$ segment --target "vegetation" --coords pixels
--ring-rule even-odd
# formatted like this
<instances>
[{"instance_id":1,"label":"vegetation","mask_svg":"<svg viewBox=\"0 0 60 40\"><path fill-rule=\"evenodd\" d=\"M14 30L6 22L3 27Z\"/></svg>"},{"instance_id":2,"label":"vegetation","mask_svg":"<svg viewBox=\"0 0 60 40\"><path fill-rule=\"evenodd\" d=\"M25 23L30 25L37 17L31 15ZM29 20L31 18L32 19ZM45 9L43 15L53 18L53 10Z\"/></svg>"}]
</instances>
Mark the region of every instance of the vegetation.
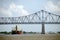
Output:
<instances>
[{"instance_id":1,"label":"vegetation","mask_svg":"<svg viewBox=\"0 0 60 40\"><path fill-rule=\"evenodd\" d=\"M11 32L3 31L5 32L0 32L0 34L11 34Z\"/></svg>"},{"instance_id":2,"label":"vegetation","mask_svg":"<svg viewBox=\"0 0 60 40\"><path fill-rule=\"evenodd\" d=\"M23 34L37 34L39 32L34 32L30 31L32 32L27 32L23 31Z\"/></svg>"},{"instance_id":3,"label":"vegetation","mask_svg":"<svg viewBox=\"0 0 60 40\"><path fill-rule=\"evenodd\" d=\"M23 34L36 34L38 32L31 32L33 31L29 32L23 31ZM12 32L11 32L3 31L5 32L0 32L0 34L12 34Z\"/></svg>"},{"instance_id":4,"label":"vegetation","mask_svg":"<svg viewBox=\"0 0 60 40\"><path fill-rule=\"evenodd\" d=\"M23 34L36 34L40 32L31 32L33 31L29 32L23 31ZM5 32L0 32L0 34L12 34L12 32L11 32L3 31ZM56 33L51 31L49 32L47 33L49 34L54 34ZM57 32L57 34L60 34L60 32Z\"/></svg>"},{"instance_id":5,"label":"vegetation","mask_svg":"<svg viewBox=\"0 0 60 40\"><path fill-rule=\"evenodd\" d=\"M56 32L59 34L60 34L60 32Z\"/></svg>"},{"instance_id":6,"label":"vegetation","mask_svg":"<svg viewBox=\"0 0 60 40\"><path fill-rule=\"evenodd\" d=\"M47 33L49 34L54 34L56 33L51 31L49 32Z\"/></svg>"}]
</instances>

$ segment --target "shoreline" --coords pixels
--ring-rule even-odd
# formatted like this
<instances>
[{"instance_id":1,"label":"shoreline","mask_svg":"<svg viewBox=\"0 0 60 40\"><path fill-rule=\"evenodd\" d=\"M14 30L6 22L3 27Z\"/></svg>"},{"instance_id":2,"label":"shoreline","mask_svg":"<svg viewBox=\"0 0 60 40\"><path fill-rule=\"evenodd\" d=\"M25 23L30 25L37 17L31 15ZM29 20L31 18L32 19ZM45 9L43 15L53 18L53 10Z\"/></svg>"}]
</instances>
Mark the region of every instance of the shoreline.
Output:
<instances>
[{"instance_id":1,"label":"shoreline","mask_svg":"<svg viewBox=\"0 0 60 40\"><path fill-rule=\"evenodd\" d=\"M0 36L0 40L60 40L60 34L23 34L19 35L2 35Z\"/></svg>"}]
</instances>

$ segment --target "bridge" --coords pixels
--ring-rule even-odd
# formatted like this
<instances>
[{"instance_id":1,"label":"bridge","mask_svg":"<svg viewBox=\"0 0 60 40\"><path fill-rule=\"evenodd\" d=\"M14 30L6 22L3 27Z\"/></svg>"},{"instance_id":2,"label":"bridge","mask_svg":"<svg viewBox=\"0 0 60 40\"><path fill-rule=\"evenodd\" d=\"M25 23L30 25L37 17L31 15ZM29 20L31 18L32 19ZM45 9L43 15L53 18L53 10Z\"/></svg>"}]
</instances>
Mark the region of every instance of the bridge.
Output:
<instances>
[{"instance_id":1,"label":"bridge","mask_svg":"<svg viewBox=\"0 0 60 40\"><path fill-rule=\"evenodd\" d=\"M25 16L15 17L0 17L0 25L5 24L42 24L42 34L45 34L45 31L44 24L60 24L60 15L57 15L43 10L42 10L40 11L39 11L35 13Z\"/></svg>"}]
</instances>

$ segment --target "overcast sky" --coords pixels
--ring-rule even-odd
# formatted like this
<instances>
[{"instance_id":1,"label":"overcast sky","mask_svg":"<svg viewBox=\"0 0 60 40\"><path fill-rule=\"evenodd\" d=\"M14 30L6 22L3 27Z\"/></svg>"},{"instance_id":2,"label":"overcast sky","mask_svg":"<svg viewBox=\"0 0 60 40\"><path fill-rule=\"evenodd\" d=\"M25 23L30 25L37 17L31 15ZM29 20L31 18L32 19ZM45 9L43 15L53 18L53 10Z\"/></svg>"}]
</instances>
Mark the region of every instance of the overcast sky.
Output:
<instances>
[{"instance_id":1,"label":"overcast sky","mask_svg":"<svg viewBox=\"0 0 60 40\"><path fill-rule=\"evenodd\" d=\"M41 10L45 10L50 12L54 14L60 15L60 0L0 0L0 17L15 17L22 16L29 15L36 12ZM3 28L1 25L0 30L4 29L6 27ZM37 26L36 28L38 29ZM10 26L10 28L11 28L11 27ZM59 28L59 27L58 26L58 28ZM32 27L32 29L33 29L33 28Z\"/></svg>"},{"instance_id":2,"label":"overcast sky","mask_svg":"<svg viewBox=\"0 0 60 40\"><path fill-rule=\"evenodd\" d=\"M35 12L42 10L46 10L53 13L58 14L60 13L60 0L0 0L0 16L21 16L28 15Z\"/></svg>"}]
</instances>

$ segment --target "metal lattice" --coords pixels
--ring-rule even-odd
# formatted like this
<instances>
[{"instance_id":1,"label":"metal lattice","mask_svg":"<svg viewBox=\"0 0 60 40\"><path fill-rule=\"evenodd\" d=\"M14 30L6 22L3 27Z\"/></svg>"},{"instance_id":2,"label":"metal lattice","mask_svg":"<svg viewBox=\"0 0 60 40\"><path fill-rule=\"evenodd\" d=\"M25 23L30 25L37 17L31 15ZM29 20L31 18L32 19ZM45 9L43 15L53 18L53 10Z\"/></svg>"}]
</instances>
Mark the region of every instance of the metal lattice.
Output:
<instances>
[{"instance_id":1,"label":"metal lattice","mask_svg":"<svg viewBox=\"0 0 60 40\"><path fill-rule=\"evenodd\" d=\"M43 22L46 24L60 24L60 15L53 14L49 12L42 10L40 11L39 11L30 15L18 17L0 17L0 24L39 24Z\"/></svg>"}]
</instances>

